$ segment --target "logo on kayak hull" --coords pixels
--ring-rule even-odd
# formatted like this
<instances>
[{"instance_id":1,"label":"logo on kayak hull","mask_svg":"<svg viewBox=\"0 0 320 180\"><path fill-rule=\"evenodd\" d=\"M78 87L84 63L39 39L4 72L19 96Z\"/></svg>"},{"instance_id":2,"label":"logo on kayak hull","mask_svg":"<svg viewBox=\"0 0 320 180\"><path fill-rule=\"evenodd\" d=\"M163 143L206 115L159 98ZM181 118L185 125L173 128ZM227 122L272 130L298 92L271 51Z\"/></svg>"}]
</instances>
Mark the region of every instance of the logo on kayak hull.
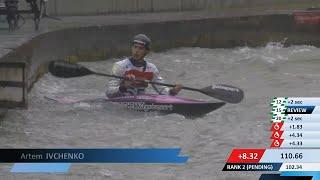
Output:
<instances>
[{"instance_id":1,"label":"logo on kayak hull","mask_svg":"<svg viewBox=\"0 0 320 180\"><path fill-rule=\"evenodd\" d=\"M173 105L165 105L151 104L147 104L144 102L125 102L123 103L126 107L127 108L131 110L146 111L172 111L173 109Z\"/></svg>"}]
</instances>

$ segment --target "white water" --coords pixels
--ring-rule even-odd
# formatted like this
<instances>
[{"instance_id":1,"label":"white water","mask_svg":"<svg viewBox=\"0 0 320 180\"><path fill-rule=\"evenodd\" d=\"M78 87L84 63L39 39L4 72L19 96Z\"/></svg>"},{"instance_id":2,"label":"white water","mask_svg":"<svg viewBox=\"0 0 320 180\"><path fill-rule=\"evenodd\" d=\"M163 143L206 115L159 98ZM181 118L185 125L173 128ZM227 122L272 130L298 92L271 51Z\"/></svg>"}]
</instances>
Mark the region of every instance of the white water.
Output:
<instances>
[{"instance_id":1,"label":"white water","mask_svg":"<svg viewBox=\"0 0 320 180\"><path fill-rule=\"evenodd\" d=\"M263 148L269 146L270 126L269 107L270 99L276 96L320 96L319 90L320 64L320 49L310 46L294 46L286 48L277 43L269 43L266 47L256 48L213 49L187 48L176 49L161 53L152 53L149 57L157 65L167 82L174 83L178 82L191 87L202 87L216 83L221 83L234 85L244 89L246 97L242 103L234 105L230 104L204 117L193 120L185 119L179 115L158 116L154 114L147 114L135 113L121 110L108 104L92 104L84 103L72 105L60 105L43 97L57 94L75 97L91 97L103 95L107 79L103 77L91 76L69 79L60 79L47 74L36 83L30 94L29 109L20 111L12 109L1 124L0 129L0 142L2 148L18 148L115 147L181 147L183 155L189 155L189 162L185 165L166 165L74 164L68 174L56 175L49 174L45 175L13 175L9 173L10 164L0 166L0 179L30 179L152 179L166 179L191 180L202 179L206 180L217 179L258 179L260 173L244 173L222 172L225 161L232 149L236 147L249 148ZM109 72L112 64L116 59L92 63L82 63L92 69L101 72ZM179 96L208 100L208 97L194 92L183 91Z\"/></svg>"}]
</instances>

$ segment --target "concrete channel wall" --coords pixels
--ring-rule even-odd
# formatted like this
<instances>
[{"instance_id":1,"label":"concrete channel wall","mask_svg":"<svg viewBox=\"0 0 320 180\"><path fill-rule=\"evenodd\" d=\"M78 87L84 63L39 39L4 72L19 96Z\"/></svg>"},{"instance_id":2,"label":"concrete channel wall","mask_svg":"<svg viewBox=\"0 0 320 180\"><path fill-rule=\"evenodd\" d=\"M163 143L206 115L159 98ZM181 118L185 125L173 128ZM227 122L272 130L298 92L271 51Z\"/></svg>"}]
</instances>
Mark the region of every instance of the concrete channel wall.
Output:
<instances>
[{"instance_id":1,"label":"concrete channel wall","mask_svg":"<svg viewBox=\"0 0 320 180\"><path fill-rule=\"evenodd\" d=\"M286 45L308 44L320 47L319 24L305 24L297 23L291 14L280 14L278 15L261 15L242 17L218 18L210 18L190 20L184 20L165 22L142 23L126 25L116 25L94 26L63 29L42 34L25 43L0 59L0 62L5 62L24 61L26 64L27 77L25 81L26 87L30 89L32 85L43 73L47 71L47 63L52 60L61 59L72 61L91 61L102 60L113 57L121 57L129 55L129 43L133 35L142 32L150 36L153 40L153 51L161 51L172 48L181 47L229 48L240 46L252 46L250 47L262 46L271 41L282 42ZM10 74L4 74L2 79L10 79ZM15 96L13 91L11 96Z\"/></svg>"},{"instance_id":2,"label":"concrete channel wall","mask_svg":"<svg viewBox=\"0 0 320 180\"><path fill-rule=\"evenodd\" d=\"M23 62L1 62L0 65L0 108L1 106L10 107L22 107L26 105L26 86L24 86L25 78L26 74L25 73L25 63ZM1 111L0 113L0 118L1 116Z\"/></svg>"},{"instance_id":3,"label":"concrete channel wall","mask_svg":"<svg viewBox=\"0 0 320 180\"><path fill-rule=\"evenodd\" d=\"M198 10L221 11L234 8L251 9L277 9L304 8L313 6L320 7L320 2L313 0L48 0L48 10L49 14L58 16L73 15L97 15L102 14L125 13L159 12L162 11L183 11ZM26 2L23 0L20 4L20 8L24 9L27 8Z\"/></svg>"},{"instance_id":4,"label":"concrete channel wall","mask_svg":"<svg viewBox=\"0 0 320 180\"><path fill-rule=\"evenodd\" d=\"M100 14L123 13L135 13L148 12L171 11L179 11L202 10L220 10L231 8L260 8L264 9L273 8L279 6L291 6L295 4L300 4L299 6L309 3L316 4L314 0L303 0L303 2L300 0L89 0L49 0L49 10L51 14L58 15L81 15Z\"/></svg>"}]
</instances>

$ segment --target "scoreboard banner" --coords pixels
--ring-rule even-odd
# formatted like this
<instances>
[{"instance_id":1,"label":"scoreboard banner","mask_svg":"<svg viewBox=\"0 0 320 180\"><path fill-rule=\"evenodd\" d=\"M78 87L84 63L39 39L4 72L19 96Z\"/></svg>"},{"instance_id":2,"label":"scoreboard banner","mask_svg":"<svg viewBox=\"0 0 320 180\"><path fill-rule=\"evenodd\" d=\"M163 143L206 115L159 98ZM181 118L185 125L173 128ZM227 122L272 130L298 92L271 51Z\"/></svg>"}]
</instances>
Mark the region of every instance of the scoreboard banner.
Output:
<instances>
[{"instance_id":1,"label":"scoreboard banner","mask_svg":"<svg viewBox=\"0 0 320 180\"><path fill-rule=\"evenodd\" d=\"M320 179L320 97L275 97L270 104L271 105L270 146L264 149L233 149L230 154L222 171L266 171L281 172L279 176L274 174L272 175L263 174L260 179L280 179L285 176L306 177L302 179Z\"/></svg>"}]
</instances>

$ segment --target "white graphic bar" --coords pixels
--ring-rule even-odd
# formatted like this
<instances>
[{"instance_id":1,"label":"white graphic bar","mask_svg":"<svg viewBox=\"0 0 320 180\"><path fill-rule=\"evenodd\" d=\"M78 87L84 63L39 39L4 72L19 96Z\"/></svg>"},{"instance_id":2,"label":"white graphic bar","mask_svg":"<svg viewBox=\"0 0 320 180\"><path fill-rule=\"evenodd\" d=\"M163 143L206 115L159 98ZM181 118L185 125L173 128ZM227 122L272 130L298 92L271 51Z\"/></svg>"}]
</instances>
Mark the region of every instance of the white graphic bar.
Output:
<instances>
[{"instance_id":1,"label":"white graphic bar","mask_svg":"<svg viewBox=\"0 0 320 180\"><path fill-rule=\"evenodd\" d=\"M281 129L281 131L320 131L320 123L284 123Z\"/></svg>"},{"instance_id":2,"label":"white graphic bar","mask_svg":"<svg viewBox=\"0 0 320 180\"><path fill-rule=\"evenodd\" d=\"M281 166L279 171L281 172L296 171L320 171L320 163L283 163Z\"/></svg>"},{"instance_id":3,"label":"white graphic bar","mask_svg":"<svg viewBox=\"0 0 320 180\"><path fill-rule=\"evenodd\" d=\"M314 139L320 140L320 131L287 131L283 132L283 133L280 138L282 139L289 140L289 139L296 140L316 140Z\"/></svg>"},{"instance_id":4,"label":"white graphic bar","mask_svg":"<svg viewBox=\"0 0 320 180\"><path fill-rule=\"evenodd\" d=\"M285 106L315 106L320 105L320 97L288 97L288 99L286 101Z\"/></svg>"},{"instance_id":5,"label":"white graphic bar","mask_svg":"<svg viewBox=\"0 0 320 180\"><path fill-rule=\"evenodd\" d=\"M289 139L284 139L284 140L281 145L280 147L283 148L320 148L320 140L304 140L306 139L301 140Z\"/></svg>"},{"instance_id":6,"label":"white graphic bar","mask_svg":"<svg viewBox=\"0 0 320 180\"><path fill-rule=\"evenodd\" d=\"M259 162L260 163L320 163L320 149L266 149L266 150Z\"/></svg>"},{"instance_id":7,"label":"white graphic bar","mask_svg":"<svg viewBox=\"0 0 320 180\"><path fill-rule=\"evenodd\" d=\"M276 115L272 117L272 121L275 122L280 122L297 123L315 123L319 122L320 124L320 114L288 114L286 115L282 114L280 115Z\"/></svg>"}]
</instances>

